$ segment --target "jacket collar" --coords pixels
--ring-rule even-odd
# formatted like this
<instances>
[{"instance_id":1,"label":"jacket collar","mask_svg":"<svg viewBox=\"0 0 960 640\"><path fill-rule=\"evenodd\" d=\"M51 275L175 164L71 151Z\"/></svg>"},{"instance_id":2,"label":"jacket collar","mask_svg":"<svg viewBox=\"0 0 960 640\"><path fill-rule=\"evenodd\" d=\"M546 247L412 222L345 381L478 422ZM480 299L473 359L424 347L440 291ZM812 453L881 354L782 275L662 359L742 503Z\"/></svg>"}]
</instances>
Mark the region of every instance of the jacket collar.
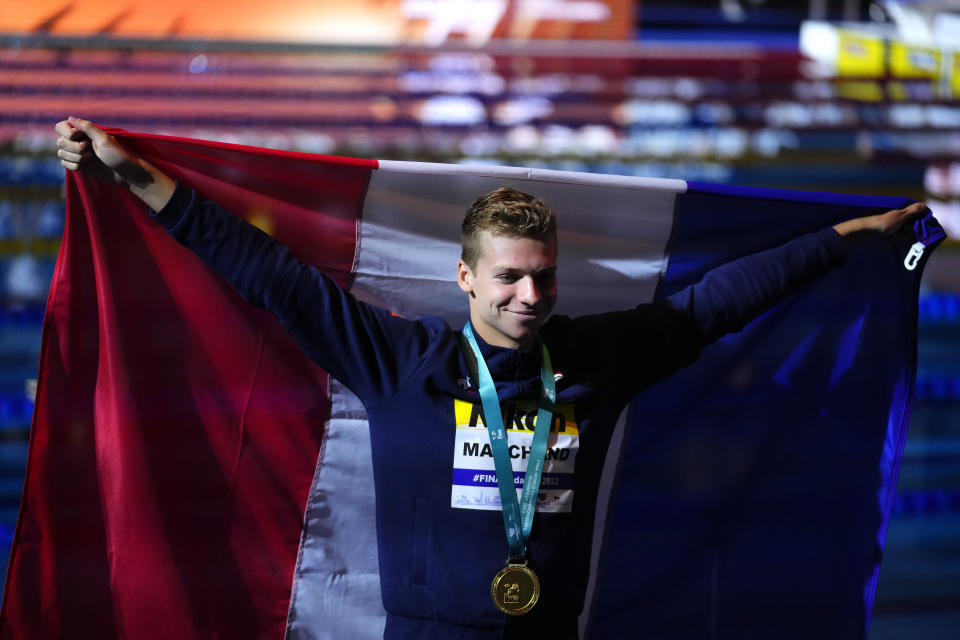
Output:
<instances>
[{"instance_id":1,"label":"jacket collar","mask_svg":"<svg viewBox=\"0 0 960 640\"><path fill-rule=\"evenodd\" d=\"M501 400L523 397L531 397L536 398L539 394L541 382L540 377L541 354L539 348L523 349L513 349L489 345L474 331L475 337L497 388L498 396Z\"/></svg>"}]
</instances>

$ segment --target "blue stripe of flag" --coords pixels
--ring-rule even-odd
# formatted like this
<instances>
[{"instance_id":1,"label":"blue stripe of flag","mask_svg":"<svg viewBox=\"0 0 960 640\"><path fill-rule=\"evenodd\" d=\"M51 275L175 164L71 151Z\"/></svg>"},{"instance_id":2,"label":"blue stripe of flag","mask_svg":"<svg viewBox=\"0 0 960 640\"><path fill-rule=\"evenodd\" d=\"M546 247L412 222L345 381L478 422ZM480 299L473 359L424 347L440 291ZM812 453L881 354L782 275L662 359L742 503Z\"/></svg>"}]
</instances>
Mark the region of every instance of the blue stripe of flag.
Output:
<instances>
[{"instance_id":1,"label":"blue stripe of flag","mask_svg":"<svg viewBox=\"0 0 960 640\"><path fill-rule=\"evenodd\" d=\"M616 560L602 565L589 632L592 637L614 637L631 621L641 620L644 635L686 640L708 637L768 638L771 629L790 629L789 638L826 637L859 640L867 634L877 575L907 425L915 371L917 296L922 266L909 272L902 263L917 238L918 224L893 237L863 236L849 243L849 263L768 312L740 331L707 348L697 363L641 395L630 409L631 428L620 456L619 489L612 498L604 556ZM657 289L661 299L701 279L709 269L847 219L908 204L910 199L793 192L690 183L688 192L677 197L667 270Z\"/></svg>"}]
</instances>

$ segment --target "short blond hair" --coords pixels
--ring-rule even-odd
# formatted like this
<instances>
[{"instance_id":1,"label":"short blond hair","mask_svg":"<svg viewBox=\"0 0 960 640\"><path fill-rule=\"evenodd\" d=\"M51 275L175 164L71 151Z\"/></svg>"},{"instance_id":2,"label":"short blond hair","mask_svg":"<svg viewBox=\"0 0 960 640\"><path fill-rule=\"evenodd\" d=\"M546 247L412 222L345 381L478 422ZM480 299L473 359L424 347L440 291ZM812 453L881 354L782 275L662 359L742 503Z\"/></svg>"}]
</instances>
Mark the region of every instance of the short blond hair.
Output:
<instances>
[{"instance_id":1,"label":"short blond hair","mask_svg":"<svg viewBox=\"0 0 960 640\"><path fill-rule=\"evenodd\" d=\"M551 209L540 199L509 187L501 187L476 199L466 212L461 229L461 258L471 269L475 268L480 252L484 233L515 238L531 238L546 241L554 237L556 233L556 219Z\"/></svg>"}]
</instances>

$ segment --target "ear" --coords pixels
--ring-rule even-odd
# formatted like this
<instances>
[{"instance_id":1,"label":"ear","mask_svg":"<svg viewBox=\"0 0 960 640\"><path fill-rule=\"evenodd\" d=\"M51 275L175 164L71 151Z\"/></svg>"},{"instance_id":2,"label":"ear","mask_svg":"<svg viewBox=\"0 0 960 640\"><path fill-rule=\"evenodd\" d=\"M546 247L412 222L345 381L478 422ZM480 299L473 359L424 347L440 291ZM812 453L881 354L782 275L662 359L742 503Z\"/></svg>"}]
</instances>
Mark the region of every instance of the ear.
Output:
<instances>
[{"instance_id":1,"label":"ear","mask_svg":"<svg viewBox=\"0 0 960 640\"><path fill-rule=\"evenodd\" d=\"M461 259L458 261L457 268L457 284L462 291L469 294L473 294L473 288L472 283L474 276L469 266Z\"/></svg>"}]
</instances>

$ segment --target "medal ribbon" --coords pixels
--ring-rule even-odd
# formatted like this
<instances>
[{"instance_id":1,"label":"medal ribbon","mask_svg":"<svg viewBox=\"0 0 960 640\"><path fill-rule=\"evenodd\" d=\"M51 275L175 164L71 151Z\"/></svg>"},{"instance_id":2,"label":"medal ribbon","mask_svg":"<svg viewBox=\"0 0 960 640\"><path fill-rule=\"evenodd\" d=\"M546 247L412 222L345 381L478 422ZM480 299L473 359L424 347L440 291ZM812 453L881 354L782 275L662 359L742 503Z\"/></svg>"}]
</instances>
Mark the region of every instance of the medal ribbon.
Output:
<instances>
[{"instance_id":1,"label":"medal ribbon","mask_svg":"<svg viewBox=\"0 0 960 640\"><path fill-rule=\"evenodd\" d=\"M541 375L541 391L538 401L538 410L530 454L521 497L518 502L502 413L493 380L475 337L469 320L462 330L476 356L479 391L495 466L505 528L510 549L510 562L525 562L526 552L526 542L531 532L534 512L545 459L550 425L552 421L555 398L555 385L549 353L538 336L537 343L542 352Z\"/></svg>"}]
</instances>

